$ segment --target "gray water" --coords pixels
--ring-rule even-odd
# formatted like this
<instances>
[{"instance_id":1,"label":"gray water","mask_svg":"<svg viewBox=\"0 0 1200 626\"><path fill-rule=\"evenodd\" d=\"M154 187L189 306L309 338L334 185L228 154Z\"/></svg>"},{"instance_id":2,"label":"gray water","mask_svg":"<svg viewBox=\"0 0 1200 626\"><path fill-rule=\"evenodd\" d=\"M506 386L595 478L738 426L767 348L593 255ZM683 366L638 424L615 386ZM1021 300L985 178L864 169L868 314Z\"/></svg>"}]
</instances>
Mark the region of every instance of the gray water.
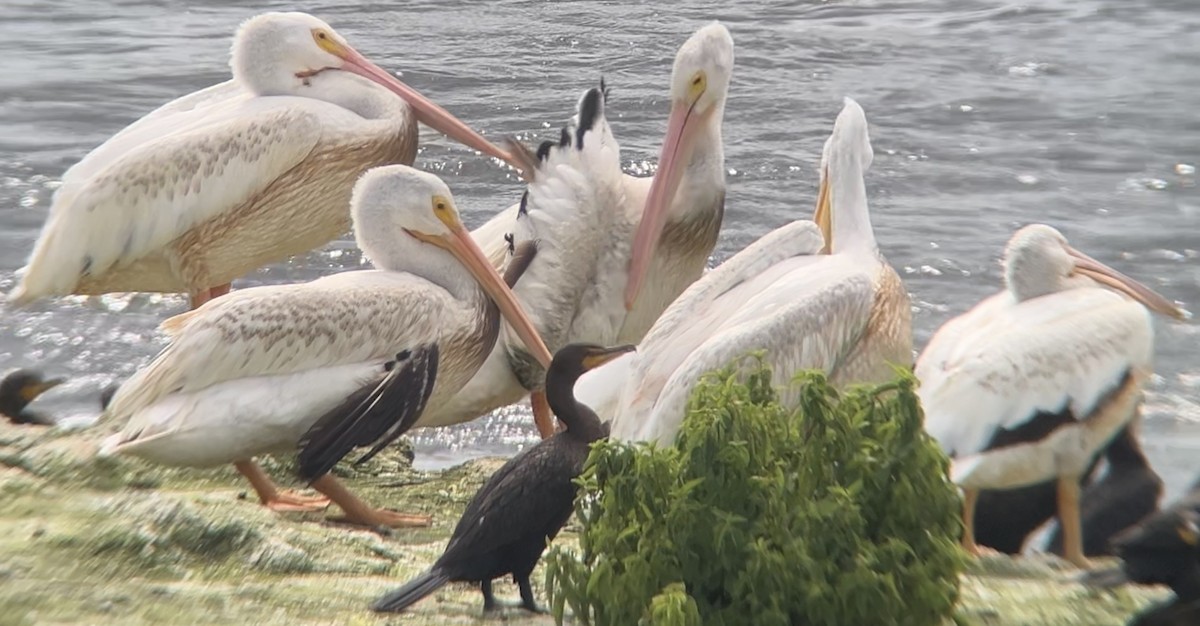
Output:
<instances>
[{"instance_id":1,"label":"gray water","mask_svg":"<svg viewBox=\"0 0 1200 626\"><path fill-rule=\"evenodd\" d=\"M1200 309L1200 197L1192 167L1200 164L1200 4L1192 0L1046 0L1018 5L991 0L657 3L579 2L211 2L62 0L5 0L0 6L0 292L8 292L44 220L58 176L93 147L163 102L228 78L227 53L233 31L242 20L264 10L304 10L324 18L362 52L491 137L513 134L530 143L557 135L581 92L603 76L612 89L608 112L628 172L652 173L665 124L667 83L675 50L708 19L722 19L735 39L736 61L724 126L728 186L726 221L713 262L718 263L779 224L812 214L819 151L846 94L866 109L876 156L866 181L877 238L914 297L917 349L944 322L1000 287L999 255L1012 230L1035 220L1055 225L1078 247L1194 309ZM46 411L80 422L98 413L97 391L147 362L164 343L154 328L162 319L186 309L183 297L142 294L56 300L0 315L0 370L32 365L73 379L41 402ZM1200 472L1200 325L1156 322L1157 373L1145 406L1144 446L1174 497ZM517 199L523 189L512 175L424 128L417 165L445 177L472 227ZM536 440L526 409L514 407L457 428L414 433L421 466L439 466L482 454L509 453ZM307 255L257 271L234 286L302 281L359 265L359 254L348 236Z\"/></svg>"}]
</instances>

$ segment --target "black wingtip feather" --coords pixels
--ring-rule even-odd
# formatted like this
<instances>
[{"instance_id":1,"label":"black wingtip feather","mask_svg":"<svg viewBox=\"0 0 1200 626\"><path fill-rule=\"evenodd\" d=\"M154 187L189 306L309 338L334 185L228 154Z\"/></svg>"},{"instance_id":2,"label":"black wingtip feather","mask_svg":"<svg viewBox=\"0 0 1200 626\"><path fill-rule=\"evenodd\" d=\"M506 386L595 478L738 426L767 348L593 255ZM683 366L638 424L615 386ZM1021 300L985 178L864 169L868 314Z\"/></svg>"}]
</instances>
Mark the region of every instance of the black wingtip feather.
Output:
<instances>
[{"instance_id":1,"label":"black wingtip feather","mask_svg":"<svg viewBox=\"0 0 1200 626\"><path fill-rule=\"evenodd\" d=\"M576 149L582 149L585 133L592 130L597 120L603 115L603 85L600 89L594 88L588 90L581 101L579 109L579 121L576 133Z\"/></svg>"},{"instance_id":2,"label":"black wingtip feather","mask_svg":"<svg viewBox=\"0 0 1200 626\"><path fill-rule=\"evenodd\" d=\"M544 161L548 158L550 151L555 144L550 140L546 140L541 142L537 150L536 155L539 161L539 162Z\"/></svg>"},{"instance_id":3,"label":"black wingtip feather","mask_svg":"<svg viewBox=\"0 0 1200 626\"><path fill-rule=\"evenodd\" d=\"M524 216L528 214L528 210L527 206L529 193L528 188L526 188L522 195L519 205L518 214L518 218Z\"/></svg>"},{"instance_id":4,"label":"black wingtip feather","mask_svg":"<svg viewBox=\"0 0 1200 626\"><path fill-rule=\"evenodd\" d=\"M339 461L357 447L375 444L356 464L367 461L410 428L422 414L437 376L438 360L438 347L436 343L420 347L412 352L412 358L396 361L387 373L365 384L346 398L342 403L319 418L298 442L298 475L309 483L329 472Z\"/></svg>"},{"instance_id":5,"label":"black wingtip feather","mask_svg":"<svg viewBox=\"0 0 1200 626\"><path fill-rule=\"evenodd\" d=\"M568 128L564 126L561 130L560 140L558 144L559 147L568 147L571 143L571 136Z\"/></svg>"}]
</instances>

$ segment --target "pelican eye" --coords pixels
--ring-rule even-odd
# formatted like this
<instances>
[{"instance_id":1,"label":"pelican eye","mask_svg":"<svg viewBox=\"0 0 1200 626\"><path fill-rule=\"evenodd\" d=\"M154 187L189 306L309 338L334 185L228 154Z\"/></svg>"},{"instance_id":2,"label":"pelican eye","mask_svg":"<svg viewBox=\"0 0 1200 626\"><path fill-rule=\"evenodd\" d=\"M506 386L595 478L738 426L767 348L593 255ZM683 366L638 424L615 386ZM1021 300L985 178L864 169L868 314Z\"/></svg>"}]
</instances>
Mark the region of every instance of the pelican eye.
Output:
<instances>
[{"instance_id":1,"label":"pelican eye","mask_svg":"<svg viewBox=\"0 0 1200 626\"><path fill-rule=\"evenodd\" d=\"M314 28L311 32L315 43L324 51L336 55L341 56L343 50L341 45L335 41L331 34L324 29Z\"/></svg>"},{"instance_id":2,"label":"pelican eye","mask_svg":"<svg viewBox=\"0 0 1200 626\"><path fill-rule=\"evenodd\" d=\"M706 90L707 86L707 78L706 73L702 70L698 70L693 76L689 83L689 100L694 103L701 97Z\"/></svg>"}]
</instances>

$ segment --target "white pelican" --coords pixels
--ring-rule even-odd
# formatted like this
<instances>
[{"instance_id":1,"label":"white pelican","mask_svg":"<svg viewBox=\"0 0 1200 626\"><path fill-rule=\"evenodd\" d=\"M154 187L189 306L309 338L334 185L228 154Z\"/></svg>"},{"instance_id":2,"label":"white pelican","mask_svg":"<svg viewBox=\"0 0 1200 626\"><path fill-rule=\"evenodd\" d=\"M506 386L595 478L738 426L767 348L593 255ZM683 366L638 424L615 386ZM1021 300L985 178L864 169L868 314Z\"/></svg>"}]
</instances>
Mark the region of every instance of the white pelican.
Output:
<instances>
[{"instance_id":1,"label":"white pelican","mask_svg":"<svg viewBox=\"0 0 1200 626\"><path fill-rule=\"evenodd\" d=\"M915 367L927 430L953 460L950 478L964 489L964 548L978 555L973 532L975 502L981 489L1016 488L1057 478L1058 513L1064 540L1064 558L1081 567L1088 567L1082 548L1079 513L1079 480L1096 456L1135 416L1144 382L1152 370L1153 330L1148 309L1182 320L1184 313L1159 294L1069 246L1058 230L1036 223L1015 232L1005 251L1005 290L986 299L967 312L941 326L922 353Z\"/></svg>"},{"instance_id":2,"label":"white pelican","mask_svg":"<svg viewBox=\"0 0 1200 626\"><path fill-rule=\"evenodd\" d=\"M105 417L129 419L123 431L104 441L101 454L129 454L163 464L202 467L231 463L251 482L263 503L275 510L310 510L323 502L280 492L251 460L257 454L295 449L305 439L300 465L314 487L342 507L349 522L374 526L428 523L427 519L373 509L360 501L324 471L353 446L379 442L371 455L421 419L425 406L435 406L466 383L490 351L499 330L498 314L509 320L534 353L549 362L549 354L507 286L461 224L451 193L438 177L399 164L370 169L355 186L351 208L357 244L379 269L340 273L303 284L254 287L235 292L165 321L161 327L173 340L154 361L123 383L108 406Z\"/></svg>"},{"instance_id":3,"label":"white pelican","mask_svg":"<svg viewBox=\"0 0 1200 626\"><path fill-rule=\"evenodd\" d=\"M724 26L715 21L697 30L677 51L670 82L671 111L655 177L649 179L620 174L614 181L607 228L596 228L594 220L586 231L573 230L572 224L586 223L555 195L557 182L546 185L541 203L548 211L545 220L566 220L555 225L543 220L539 230L570 234L573 241L597 255L602 254L611 261L604 272L592 274L585 263L575 263L576 272L562 272L544 287L578 295L593 280L626 292L633 276L649 277L628 311L622 304L622 293L598 299L578 300L559 308L556 318L541 313L547 324L573 329L557 341L547 340L554 350L574 341L604 344L637 343L663 311L688 286L701 276L717 239L724 213L725 177L721 126L734 60L732 37ZM442 410L446 423L461 423L516 402L532 391L531 404L540 434L547 438L555 429L541 384L543 376L538 367L515 376L507 345L503 337L478 373ZM517 203L472 233L496 264L502 263L507 246L506 236L512 232L522 205ZM516 290L529 289L539 268L553 262L541 253ZM610 175L609 171L593 171L585 166L570 181L599 179ZM544 303L537 299L523 299L527 311L536 316ZM619 327L616 336L593 331L593 321L597 319L604 328ZM642 247L630 250L630 241L636 237ZM539 194L531 187L531 197Z\"/></svg>"},{"instance_id":4,"label":"white pelican","mask_svg":"<svg viewBox=\"0 0 1200 626\"><path fill-rule=\"evenodd\" d=\"M894 366L910 366L912 359L910 300L899 277L880 255L871 228L863 176L873 157L865 117L858 104L847 98L823 150L815 221L796 221L769 233L697 281L676 300L650 330L636 351L583 376L575 389L579 399L610 421L613 438L671 444L685 415L687 399L701 376L753 351L763 350L779 384L784 386L799 369L823 369L835 385L891 380ZM780 400L788 405L796 401L796 395L785 388Z\"/></svg>"},{"instance_id":5,"label":"white pelican","mask_svg":"<svg viewBox=\"0 0 1200 626\"><path fill-rule=\"evenodd\" d=\"M370 166L413 162L420 121L485 154L508 160L510 156L430 101L363 57L326 23L305 13L266 13L247 20L235 35L230 62L233 79L166 104L107 140L64 174L44 227L10 301L21 305L43 297L129 291L187 292L194 307L229 290L229 282L261 266L320 246L349 229L348 203L355 180Z\"/></svg>"}]
</instances>

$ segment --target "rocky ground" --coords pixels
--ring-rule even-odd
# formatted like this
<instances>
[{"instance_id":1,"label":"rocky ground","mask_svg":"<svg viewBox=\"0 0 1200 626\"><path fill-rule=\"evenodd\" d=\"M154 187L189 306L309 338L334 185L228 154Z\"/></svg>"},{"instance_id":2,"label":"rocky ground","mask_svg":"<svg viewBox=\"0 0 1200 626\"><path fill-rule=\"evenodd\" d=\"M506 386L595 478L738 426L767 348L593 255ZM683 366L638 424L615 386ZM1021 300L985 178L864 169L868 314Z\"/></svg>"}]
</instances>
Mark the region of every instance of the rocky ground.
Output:
<instances>
[{"instance_id":1,"label":"rocky ground","mask_svg":"<svg viewBox=\"0 0 1200 626\"><path fill-rule=\"evenodd\" d=\"M411 453L397 445L357 471L336 470L366 500L406 512L427 512L435 517L432 528L396 531L389 536L325 521L326 513L275 513L258 506L246 483L230 468L202 471L168 470L133 460L94 459L93 452L98 431L67 432L0 424L0 626L76 624L112 625L345 624L473 624L505 620L525 624L551 624L554 620L509 608L483 618L478 590L463 584L447 587L400 616L378 616L365 609L373 599L427 567L437 557L467 500L503 459L483 459L437 473L411 470ZM1164 589L1129 588L1110 593L1091 593L1071 580L1076 572L1055 559L994 557L978 561L964 577L957 623L984 626L1117 626L1147 603L1168 595ZM263 465L274 477L287 478L290 469L265 460ZM516 601L516 587L498 580L497 595ZM568 526L559 541L574 542L573 528Z\"/></svg>"}]
</instances>

